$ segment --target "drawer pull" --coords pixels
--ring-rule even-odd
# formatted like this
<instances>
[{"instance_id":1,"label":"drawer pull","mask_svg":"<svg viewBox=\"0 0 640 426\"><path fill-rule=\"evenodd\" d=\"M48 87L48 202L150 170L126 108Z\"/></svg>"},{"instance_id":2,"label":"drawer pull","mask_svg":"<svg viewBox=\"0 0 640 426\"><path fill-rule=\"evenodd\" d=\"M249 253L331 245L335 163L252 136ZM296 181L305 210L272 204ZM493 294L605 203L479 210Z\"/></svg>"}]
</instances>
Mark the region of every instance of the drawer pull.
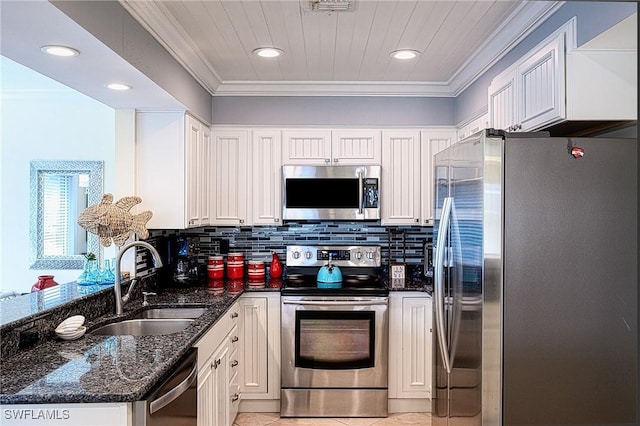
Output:
<instances>
[{"instance_id":1,"label":"drawer pull","mask_svg":"<svg viewBox=\"0 0 640 426\"><path fill-rule=\"evenodd\" d=\"M237 318L239 314L237 312L233 312L231 315L231 318Z\"/></svg>"},{"instance_id":2,"label":"drawer pull","mask_svg":"<svg viewBox=\"0 0 640 426\"><path fill-rule=\"evenodd\" d=\"M238 336L232 336L231 338L231 342L235 343L236 342L239 340Z\"/></svg>"},{"instance_id":3,"label":"drawer pull","mask_svg":"<svg viewBox=\"0 0 640 426\"><path fill-rule=\"evenodd\" d=\"M237 401L239 398L239 397L238 393L234 393L236 394L232 395L231 400L233 402Z\"/></svg>"},{"instance_id":4,"label":"drawer pull","mask_svg":"<svg viewBox=\"0 0 640 426\"><path fill-rule=\"evenodd\" d=\"M237 360L233 360L231 363L231 367L234 367L238 365L238 361Z\"/></svg>"}]
</instances>

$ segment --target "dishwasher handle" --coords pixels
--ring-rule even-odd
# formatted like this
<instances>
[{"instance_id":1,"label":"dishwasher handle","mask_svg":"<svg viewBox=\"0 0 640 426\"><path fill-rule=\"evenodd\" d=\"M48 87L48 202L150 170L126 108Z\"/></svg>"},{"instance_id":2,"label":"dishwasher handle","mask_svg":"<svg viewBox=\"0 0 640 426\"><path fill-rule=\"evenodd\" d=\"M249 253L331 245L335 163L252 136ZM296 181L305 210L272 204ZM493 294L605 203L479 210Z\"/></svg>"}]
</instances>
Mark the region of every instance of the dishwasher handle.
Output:
<instances>
[{"instance_id":1,"label":"dishwasher handle","mask_svg":"<svg viewBox=\"0 0 640 426\"><path fill-rule=\"evenodd\" d=\"M190 356L184 363L183 365L193 363L191 370L186 378L170 390L160 396L149 402L149 414L152 414L160 410L178 398L192 386L197 379L198 369L197 360L197 356ZM182 370L178 367L178 371Z\"/></svg>"}]
</instances>

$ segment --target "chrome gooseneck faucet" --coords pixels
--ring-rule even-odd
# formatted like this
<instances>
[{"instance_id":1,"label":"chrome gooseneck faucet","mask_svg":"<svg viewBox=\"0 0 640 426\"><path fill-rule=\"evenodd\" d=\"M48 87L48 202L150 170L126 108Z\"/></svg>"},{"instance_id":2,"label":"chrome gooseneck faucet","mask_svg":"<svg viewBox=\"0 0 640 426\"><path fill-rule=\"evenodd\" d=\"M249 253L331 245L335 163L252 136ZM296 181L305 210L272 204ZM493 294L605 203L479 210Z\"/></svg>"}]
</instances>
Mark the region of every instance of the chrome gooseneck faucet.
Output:
<instances>
[{"instance_id":1,"label":"chrome gooseneck faucet","mask_svg":"<svg viewBox=\"0 0 640 426\"><path fill-rule=\"evenodd\" d=\"M137 282L136 279L133 279L126 295L122 296L121 281L121 260L124 253L130 248L136 246L147 248L150 252L152 256L154 267L159 268L163 266L161 258L155 247L148 243L143 241L134 241L122 246L116 258L114 291L115 293L115 313L120 316L123 312L123 307L129 300L132 294L132 292Z\"/></svg>"}]
</instances>

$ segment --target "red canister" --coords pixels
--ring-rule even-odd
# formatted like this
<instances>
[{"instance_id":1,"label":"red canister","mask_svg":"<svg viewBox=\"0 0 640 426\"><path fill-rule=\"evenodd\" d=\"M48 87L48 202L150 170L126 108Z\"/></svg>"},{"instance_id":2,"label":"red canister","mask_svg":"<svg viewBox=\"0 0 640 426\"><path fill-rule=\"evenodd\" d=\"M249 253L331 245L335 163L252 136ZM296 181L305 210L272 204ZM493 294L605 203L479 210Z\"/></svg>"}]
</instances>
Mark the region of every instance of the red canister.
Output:
<instances>
[{"instance_id":1,"label":"red canister","mask_svg":"<svg viewBox=\"0 0 640 426\"><path fill-rule=\"evenodd\" d=\"M241 264L236 265L228 264L227 267L227 278L231 279L232 280L242 279L244 275L244 266Z\"/></svg>"},{"instance_id":2,"label":"red canister","mask_svg":"<svg viewBox=\"0 0 640 426\"><path fill-rule=\"evenodd\" d=\"M224 262L222 256L217 255L215 256L209 256L207 262L207 271L209 279L219 280L223 278L224 274Z\"/></svg>"},{"instance_id":3,"label":"red canister","mask_svg":"<svg viewBox=\"0 0 640 426\"><path fill-rule=\"evenodd\" d=\"M230 264L244 263L244 257L242 253L238 252L229 252L227 256L227 263Z\"/></svg>"},{"instance_id":4,"label":"red canister","mask_svg":"<svg viewBox=\"0 0 640 426\"><path fill-rule=\"evenodd\" d=\"M227 255L227 278L234 280L235 279L242 279L244 276L244 257L242 253L236 252L232 252Z\"/></svg>"},{"instance_id":5,"label":"red canister","mask_svg":"<svg viewBox=\"0 0 640 426\"><path fill-rule=\"evenodd\" d=\"M250 260L247 267L249 280L252 281L265 281L265 262L258 260Z\"/></svg>"}]
</instances>

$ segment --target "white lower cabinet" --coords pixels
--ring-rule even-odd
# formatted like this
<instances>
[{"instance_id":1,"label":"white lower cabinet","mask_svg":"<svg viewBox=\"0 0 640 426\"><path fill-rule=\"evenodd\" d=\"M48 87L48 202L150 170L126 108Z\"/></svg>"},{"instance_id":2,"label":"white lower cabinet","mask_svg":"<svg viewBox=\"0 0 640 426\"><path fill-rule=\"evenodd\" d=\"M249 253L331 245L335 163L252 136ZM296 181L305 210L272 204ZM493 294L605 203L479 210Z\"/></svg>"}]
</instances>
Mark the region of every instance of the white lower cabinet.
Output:
<instances>
[{"instance_id":1,"label":"white lower cabinet","mask_svg":"<svg viewBox=\"0 0 640 426\"><path fill-rule=\"evenodd\" d=\"M199 370L197 391L198 417L198 426L232 426L237 411L239 396L239 391L234 385L234 379L237 383L239 335L239 305L237 301L195 345L198 349L198 366Z\"/></svg>"},{"instance_id":2,"label":"white lower cabinet","mask_svg":"<svg viewBox=\"0 0 640 426\"><path fill-rule=\"evenodd\" d=\"M389 412L422 412L431 411L432 355L432 298L424 292L392 292L390 296L389 363Z\"/></svg>"},{"instance_id":3,"label":"white lower cabinet","mask_svg":"<svg viewBox=\"0 0 640 426\"><path fill-rule=\"evenodd\" d=\"M280 293L257 294L248 292L239 299L240 307L241 327L240 338L240 384L241 404L240 411L251 412L270 412L279 411L280 387Z\"/></svg>"}]
</instances>

